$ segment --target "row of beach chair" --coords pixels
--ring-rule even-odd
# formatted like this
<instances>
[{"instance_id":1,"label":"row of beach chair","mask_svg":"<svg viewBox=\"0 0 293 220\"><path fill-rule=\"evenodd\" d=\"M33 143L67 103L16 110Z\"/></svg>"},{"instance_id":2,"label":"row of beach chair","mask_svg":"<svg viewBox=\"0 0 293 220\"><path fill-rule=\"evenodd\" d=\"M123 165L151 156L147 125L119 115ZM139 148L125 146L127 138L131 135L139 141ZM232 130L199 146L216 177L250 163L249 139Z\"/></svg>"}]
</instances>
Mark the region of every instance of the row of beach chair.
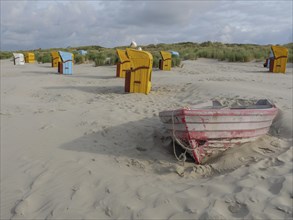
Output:
<instances>
[{"instance_id":1,"label":"row of beach chair","mask_svg":"<svg viewBox=\"0 0 293 220\"><path fill-rule=\"evenodd\" d=\"M149 94L151 87L151 82L153 62L153 58L152 54L146 51L130 48L126 48L125 50L115 49L119 59L119 61L116 66L116 77L125 78L125 92L134 93L140 93ZM272 45L269 57L264 64L264 67L268 67L270 72L281 73L286 73L286 65L288 57L288 52L287 48ZM58 73L67 75L71 75L74 57L73 53L58 51L51 51L52 63L52 67L58 67ZM171 70L172 58L172 52L166 51L160 51L161 57L159 61L159 69L168 71ZM35 55L29 52L24 54L18 53L13 53L15 65L22 65L25 63L35 63Z\"/></svg>"},{"instance_id":2,"label":"row of beach chair","mask_svg":"<svg viewBox=\"0 0 293 220\"><path fill-rule=\"evenodd\" d=\"M58 73L63 74L71 75L72 73L72 67L74 56L72 53L60 51L53 51L51 52L52 62L52 67L58 67ZM23 65L26 63L35 63L35 57L34 53L30 52L26 52L28 53L13 53L13 59L14 65Z\"/></svg>"},{"instance_id":3,"label":"row of beach chair","mask_svg":"<svg viewBox=\"0 0 293 220\"><path fill-rule=\"evenodd\" d=\"M24 63L34 63L35 61L35 57L34 53L28 52L23 54L21 53L13 53L13 57L14 65L24 65Z\"/></svg>"}]
</instances>

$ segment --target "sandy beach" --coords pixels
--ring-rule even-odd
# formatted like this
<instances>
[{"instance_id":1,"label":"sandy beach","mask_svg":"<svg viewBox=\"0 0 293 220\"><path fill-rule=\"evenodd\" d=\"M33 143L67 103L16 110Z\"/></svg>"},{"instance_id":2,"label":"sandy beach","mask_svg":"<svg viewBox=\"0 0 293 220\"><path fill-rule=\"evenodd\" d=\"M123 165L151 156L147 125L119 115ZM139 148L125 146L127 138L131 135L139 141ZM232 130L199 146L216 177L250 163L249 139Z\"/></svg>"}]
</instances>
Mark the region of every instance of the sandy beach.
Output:
<instances>
[{"instance_id":1,"label":"sandy beach","mask_svg":"<svg viewBox=\"0 0 293 220\"><path fill-rule=\"evenodd\" d=\"M170 71L152 70L152 90L149 95L124 93L124 79L115 77L116 66L93 67L93 64L73 65L73 75L58 75L56 69L49 64L26 64L22 66L14 66L11 60L1 60L1 219L238 219L292 219L293 211L293 186L292 165L293 159L292 136L292 111L293 65L287 64L287 74L276 74L268 72L263 66L263 62L232 63L206 59L200 59L193 61L184 61L182 67L174 68ZM279 113L271 128L269 134L253 142L229 149L206 164L200 166L188 161L183 167L173 155L172 145L164 139L165 129L158 116L160 111L193 105L213 99L227 102L239 99L252 100L268 98L274 102L279 109Z\"/></svg>"}]
</instances>

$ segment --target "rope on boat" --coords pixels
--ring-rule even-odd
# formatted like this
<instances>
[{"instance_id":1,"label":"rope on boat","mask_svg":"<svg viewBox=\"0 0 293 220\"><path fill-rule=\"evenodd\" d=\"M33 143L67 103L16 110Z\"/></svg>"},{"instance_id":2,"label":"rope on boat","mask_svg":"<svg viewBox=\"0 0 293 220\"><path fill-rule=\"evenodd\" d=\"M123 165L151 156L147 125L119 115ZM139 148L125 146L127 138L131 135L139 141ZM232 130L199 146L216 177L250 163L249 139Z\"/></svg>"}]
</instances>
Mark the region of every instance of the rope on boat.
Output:
<instances>
[{"instance_id":1,"label":"rope on boat","mask_svg":"<svg viewBox=\"0 0 293 220\"><path fill-rule=\"evenodd\" d=\"M188 147L184 146L184 144L177 138L175 134L174 123L174 111L172 111L172 130L173 136L172 134L173 144L173 151L175 156L178 161L183 162L183 166L185 165L186 157L187 150L191 150ZM185 149L185 152L180 154L179 157L177 156L176 151L176 147L175 142L176 140L178 144L184 149Z\"/></svg>"}]
</instances>

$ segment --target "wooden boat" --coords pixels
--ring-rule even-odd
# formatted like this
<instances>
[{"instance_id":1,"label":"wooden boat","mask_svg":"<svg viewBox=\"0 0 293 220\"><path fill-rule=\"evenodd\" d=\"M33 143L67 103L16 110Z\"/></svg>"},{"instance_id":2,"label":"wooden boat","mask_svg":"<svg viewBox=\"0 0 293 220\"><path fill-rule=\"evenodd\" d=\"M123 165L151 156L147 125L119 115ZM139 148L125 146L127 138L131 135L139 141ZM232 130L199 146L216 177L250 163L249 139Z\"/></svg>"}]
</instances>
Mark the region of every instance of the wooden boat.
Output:
<instances>
[{"instance_id":1,"label":"wooden boat","mask_svg":"<svg viewBox=\"0 0 293 220\"><path fill-rule=\"evenodd\" d=\"M192 155L196 163L201 163L215 152L222 151L235 144L247 142L254 140L258 137L264 135L268 132L273 120L277 114L278 110L275 105L266 99L262 99L257 101L255 104L247 106L240 106L226 107L221 105L219 101L214 101L208 106L205 104L189 108L183 108L175 110L164 111L159 113L160 120L164 123L168 132L173 139L173 143L175 141Z\"/></svg>"}]
</instances>

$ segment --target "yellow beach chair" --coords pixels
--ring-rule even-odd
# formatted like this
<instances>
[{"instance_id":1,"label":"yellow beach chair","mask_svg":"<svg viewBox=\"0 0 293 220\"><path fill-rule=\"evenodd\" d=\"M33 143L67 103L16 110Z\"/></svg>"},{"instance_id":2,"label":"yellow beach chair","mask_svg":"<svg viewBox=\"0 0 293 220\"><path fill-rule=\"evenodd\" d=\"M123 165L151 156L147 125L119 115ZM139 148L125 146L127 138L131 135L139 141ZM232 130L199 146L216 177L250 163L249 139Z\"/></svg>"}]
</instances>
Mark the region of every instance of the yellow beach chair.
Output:
<instances>
[{"instance_id":1,"label":"yellow beach chair","mask_svg":"<svg viewBox=\"0 0 293 220\"><path fill-rule=\"evenodd\" d=\"M53 51L51 52L52 62L52 67L58 67L58 63L61 62L61 59L59 54L58 51Z\"/></svg>"},{"instance_id":2,"label":"yellow beach chair","mask_svg":"<svg viewBox=\"0 0 293 220\"><path fill-rule=\"evenodd\" d=\"M31 52L28 52L24 54L25 58L25 62L28 63L34 63L35 61L35 54Z\"/></svg>"},{"instance_id":3,"label":"yellow beach chair","mask_svg":"<svg viewBox=\"0 0 293 220\"><path fill-rule=\"evenodd\" d=\"M285 73L286 71L286 67L288 56L288 49L284 47L278 46L273 46L272 45L271 50L273 54L273 57L270 58L269 68L270 72L279 73Z\"/></svg>"},{"instance_id":4,"label":"yellow beach chair","mask_svg":"<svg viewBox=\"0 0 293 220\"><path fill-rule=\"evenodd\" d=\"M116 52L119 58L119 62L117 63L116 70L116 77L126 78L125 77L126 75L126 71L130 70L130 62L129 58L128 58L125 50L116 49Z\"/></svg>"},{"instance_id":5,"label":"yellow beach chair","mask_svg":"<svg viewBox=\"0 0 293 220\"><path fill-rule=\"evenodd\" d=\"M159 60L159 69L162 70L167 70L167 71L171 70L171 66L172 62L171 53L169 52L164 51L160 51L160 52L162 59Z\"/></svg>"},{"instance_id":6,"label":"yellow beach chair","mask_svg":"<svg viewBox=\"0 0 293 220\"><path fill-rule=\"evenodd\" d=\"M147 94L150 92L151 88L151 78L153 62L153 57L149 52L136 50L134 49L128 49L127 47L126 51L128 58L129 56L130 62L130 70L126 72L125 85L125 92L136 93L143 93Z\"/></svg>"}]
</instances>

